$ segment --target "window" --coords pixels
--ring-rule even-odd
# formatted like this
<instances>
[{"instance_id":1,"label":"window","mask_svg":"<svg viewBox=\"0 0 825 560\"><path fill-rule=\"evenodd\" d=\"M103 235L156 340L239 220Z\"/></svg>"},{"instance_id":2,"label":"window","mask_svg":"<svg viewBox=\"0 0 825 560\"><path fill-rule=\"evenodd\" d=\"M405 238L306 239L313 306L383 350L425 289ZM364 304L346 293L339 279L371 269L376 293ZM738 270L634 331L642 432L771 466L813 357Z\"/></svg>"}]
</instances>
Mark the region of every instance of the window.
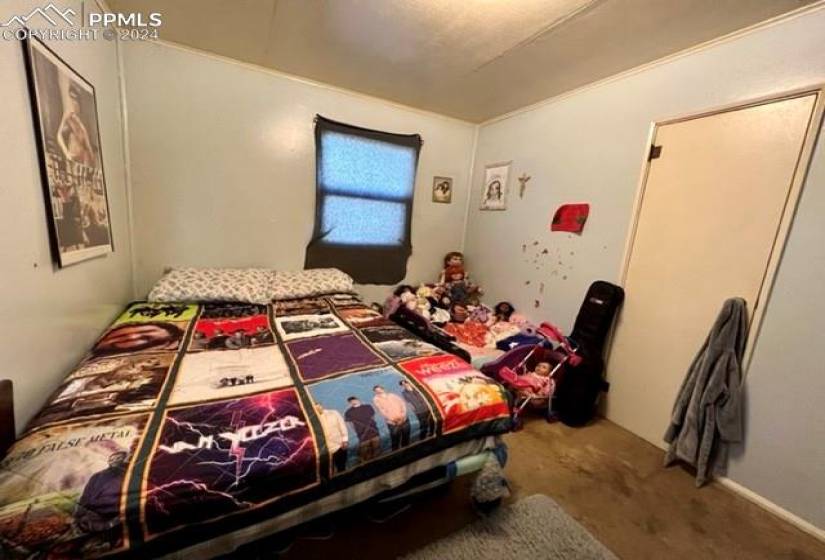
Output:
<instances>
[{"instance_id":1,"label":"window","mask_svg":"<svg viewBox=\"0 0 825 560\"><path fill-rule=\"evenodd\" d=\"M413 193L421 138L417 135L401 135L365 129L340 123L318 116L316 120L316 216L313 237L307 248L306 268L335 267L345 271L360 283L392 284L406 277L406 264L411 251L410 235Z\"/></svg>"}]
</instances>

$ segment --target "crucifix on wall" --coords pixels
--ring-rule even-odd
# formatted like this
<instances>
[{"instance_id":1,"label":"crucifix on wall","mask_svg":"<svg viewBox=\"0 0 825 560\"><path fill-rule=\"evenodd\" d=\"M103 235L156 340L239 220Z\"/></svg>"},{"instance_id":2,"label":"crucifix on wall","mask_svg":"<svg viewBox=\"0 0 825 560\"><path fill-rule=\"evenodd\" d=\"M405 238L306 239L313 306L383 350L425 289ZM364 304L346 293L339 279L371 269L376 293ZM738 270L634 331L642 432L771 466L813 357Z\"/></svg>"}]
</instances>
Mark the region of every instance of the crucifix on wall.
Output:
<instances>
[{"instance_id":1,"label":"crucifix on wall","mask_svg":"<svg viewBox=\"0 0 825 560\"><path fill-rule=\"evenodd\" d=\"M519 198L523 198L526 188L527 182L532 178L525 173L523 173L518 179L520 184L519 189Z\"/></svg>"}]
</instances>

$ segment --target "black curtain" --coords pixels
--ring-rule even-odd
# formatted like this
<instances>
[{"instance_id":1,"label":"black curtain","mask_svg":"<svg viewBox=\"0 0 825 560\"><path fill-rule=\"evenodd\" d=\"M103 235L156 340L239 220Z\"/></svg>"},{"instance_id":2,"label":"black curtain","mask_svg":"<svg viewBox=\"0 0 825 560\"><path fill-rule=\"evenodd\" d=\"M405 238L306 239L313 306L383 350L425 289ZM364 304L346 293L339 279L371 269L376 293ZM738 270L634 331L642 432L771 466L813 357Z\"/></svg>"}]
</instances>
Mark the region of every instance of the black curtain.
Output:
<instances>
[{"instance_id":1,"label":"black curtain","mask_svg":"<svg viewBox=\"0 0 825 560\"><path fill-rule=\"evenodd\" d=\"M407 261L412 251L410 235L411 229L412 204L414 194L415 172L413 176L413 187L407 200L402 202L406 205L405 229L402 243L394 246L356 245L341 245L328 242L324 239L327 232L322 231L322 213L326 191L320 180L320 167L323 155L321 138L324 132L331 131L411 148L415 150L415 163L416 171L422 140L419 134L396 134L363 128L334 121L317 115L315 125L316 167L316 206L313 236L306 249L305 268L337 268L352 276L355 282L365 284L396 284L406 276ZM369 220L369 215L360 218Z\"/></svg>"}]
</instances>

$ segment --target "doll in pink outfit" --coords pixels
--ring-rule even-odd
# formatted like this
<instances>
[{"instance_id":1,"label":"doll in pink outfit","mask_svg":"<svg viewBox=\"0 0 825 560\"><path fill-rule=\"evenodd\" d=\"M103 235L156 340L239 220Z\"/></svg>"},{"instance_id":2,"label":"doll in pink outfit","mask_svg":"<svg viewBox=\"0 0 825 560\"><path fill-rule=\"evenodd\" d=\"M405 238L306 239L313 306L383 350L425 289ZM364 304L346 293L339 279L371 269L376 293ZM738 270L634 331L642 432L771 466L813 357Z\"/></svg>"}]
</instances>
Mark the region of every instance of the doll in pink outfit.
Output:
<instances>
[{"instance_id":1,"label":"doll in pink outfit","mask_svg":"<svg viewBox=\"0 0 825 560\"><path fill-rule=\"evenodd\" d=\"M539 362L532 371L526 373L520 376L520 380L528 382L530 386L518 390L519 397L530 398L549 399L553 394L555 387L555 382L550 376L552 369L550 362Z\"/></svg>"}]
</instances>

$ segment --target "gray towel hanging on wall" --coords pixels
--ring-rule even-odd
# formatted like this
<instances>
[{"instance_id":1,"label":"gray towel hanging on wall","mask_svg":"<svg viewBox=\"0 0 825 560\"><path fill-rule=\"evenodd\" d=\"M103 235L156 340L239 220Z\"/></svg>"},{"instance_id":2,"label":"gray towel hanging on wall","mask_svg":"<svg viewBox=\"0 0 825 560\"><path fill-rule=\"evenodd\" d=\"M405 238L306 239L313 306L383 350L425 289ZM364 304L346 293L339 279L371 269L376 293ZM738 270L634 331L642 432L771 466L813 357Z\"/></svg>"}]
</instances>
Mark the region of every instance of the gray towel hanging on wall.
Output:
<instances>
[{"instance_id":1,"label":"gray towel hanging on wall","mask_svg":"<svg viewBox=\"0 0 825 560\"><path fill-rule=\"evenodd\" d=\"M708 336L692 363L678 393L672 412L671 421L664 438L670 445L665 457L665 466L680 460L696 468L696 485L700 486L706 483L711 476L727 464L727 444L741 441L743 432L741 403L742 361L748 337L748 320L746 302L739 297L726 300Z\"/></svg>"}]
</instances>

